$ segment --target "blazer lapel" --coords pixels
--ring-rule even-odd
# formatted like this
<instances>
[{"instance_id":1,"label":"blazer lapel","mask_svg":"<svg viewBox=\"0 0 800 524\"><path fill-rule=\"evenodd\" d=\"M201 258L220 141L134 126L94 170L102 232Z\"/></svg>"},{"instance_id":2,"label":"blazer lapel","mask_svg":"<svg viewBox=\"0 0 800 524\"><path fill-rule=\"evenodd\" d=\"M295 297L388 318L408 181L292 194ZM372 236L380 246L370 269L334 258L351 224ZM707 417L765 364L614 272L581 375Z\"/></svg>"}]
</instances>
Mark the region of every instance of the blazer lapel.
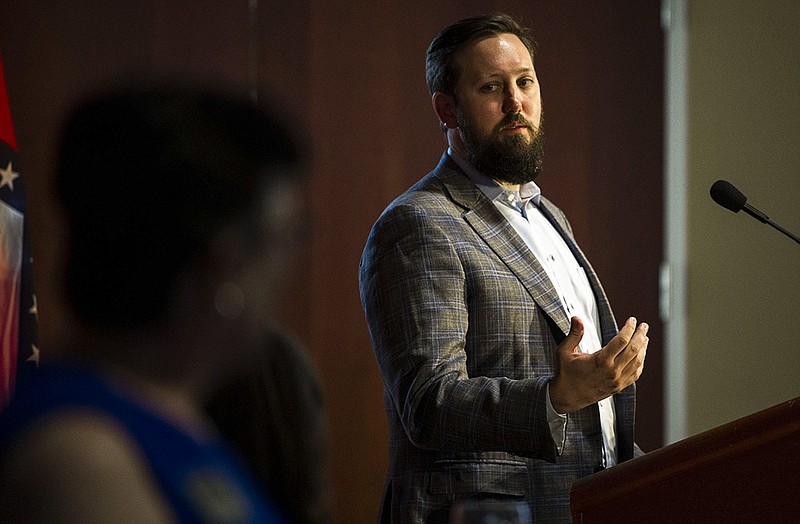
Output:
<instances>
[{"instance_id":1,"label":"blazer lapel","mask_svg":"<svg viewBox=\"0 0 800 524\"><path fill-rule=\"evenodd\" d=\"M502 260L521 282L536 303L566 335L570 326L569 317L551 281L538 260L497 208L445 153L433 174L444 184L453 200L465 208L463 217L496 255Z\"/></svg>"},{"instance_id":2,"label":"blazer lapel","mask_svg":"<svg viewBox=\"0 0 800 524\"><path fill-rule=\"evenodd\" d=\"M591 265L585 255L573 239L571 235L567 233L565 225L561 223L551 210L552 204L544 198L539 208L565 241L567 245L575 257L578 263L585 271L597 303L600 318L603 344L607 343L618 333L618 327L607 297L596 273Z\"/></svg>"}]
</instances>

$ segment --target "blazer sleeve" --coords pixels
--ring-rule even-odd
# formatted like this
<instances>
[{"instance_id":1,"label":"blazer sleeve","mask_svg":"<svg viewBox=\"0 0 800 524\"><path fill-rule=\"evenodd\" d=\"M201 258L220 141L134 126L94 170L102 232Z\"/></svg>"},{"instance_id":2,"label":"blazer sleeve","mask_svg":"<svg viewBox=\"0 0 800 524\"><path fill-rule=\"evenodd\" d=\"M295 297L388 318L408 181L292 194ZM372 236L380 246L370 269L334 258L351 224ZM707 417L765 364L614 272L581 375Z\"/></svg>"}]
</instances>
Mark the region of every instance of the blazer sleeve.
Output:
<instances>
[{"instance_id":1,"label":"blazer sleeve","mask_svg":"<svg viewBox=\"0 0 800 524\"><path fill-rule=\"evenodd\" d=\"M417 447L453 451L503 451L552 461L556 461L556 449L550 433L546 412L546 388L551 376L541 376L516 380L504 377L468 376L465 347L469 324L464 264L448 233L447 220L420 206L407 204L391 206L373 227L363 255L359 273L360 292L376 356L389 398L409 438Z\"/></svg>"}]
</instances>

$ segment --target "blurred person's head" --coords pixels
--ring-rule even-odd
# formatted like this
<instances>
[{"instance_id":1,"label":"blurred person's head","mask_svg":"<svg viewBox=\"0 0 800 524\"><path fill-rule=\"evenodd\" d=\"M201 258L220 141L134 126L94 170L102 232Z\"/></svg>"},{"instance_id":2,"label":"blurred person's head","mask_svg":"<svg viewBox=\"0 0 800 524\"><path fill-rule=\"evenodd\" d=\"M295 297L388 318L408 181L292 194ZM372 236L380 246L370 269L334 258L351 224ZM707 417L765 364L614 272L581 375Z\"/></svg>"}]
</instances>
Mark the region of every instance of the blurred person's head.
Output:
<instances>
[{"instance_id":1,"label":"blurred person's head","mask_svg":"<svg viewBox=\"0 0 800 524\"><path fill-rule=\"evenodd\" d=\"M118 91L93 98L78 109L66 123L57 171L57 192L65 214L69 231L64 278L66 296L82 330L116 342L165 339L153 352L166 352L206 337L204 345L181 358L218 360L219 345L229 344L224 353L253 342L269 328L270 304L296 234L299 200L295 181L302 150L281 121L244 100L200 89L159 88ZM84 348L94 356L138 364L137 359L153 358L152 371L169 376L170 371L157 368L171 357L156 355L131 355L129 348Z\"/></svg>"}]
</instances>

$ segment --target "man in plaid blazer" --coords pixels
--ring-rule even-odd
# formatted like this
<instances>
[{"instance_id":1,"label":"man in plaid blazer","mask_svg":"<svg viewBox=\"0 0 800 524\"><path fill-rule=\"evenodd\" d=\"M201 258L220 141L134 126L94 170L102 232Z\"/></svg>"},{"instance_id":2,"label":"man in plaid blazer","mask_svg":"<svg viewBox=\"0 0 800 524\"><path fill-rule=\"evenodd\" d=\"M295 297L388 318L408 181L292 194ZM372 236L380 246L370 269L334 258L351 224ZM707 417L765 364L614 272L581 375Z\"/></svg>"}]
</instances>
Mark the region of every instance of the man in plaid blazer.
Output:
<instances>
[{"instance_id":1,"label":"man in plaid blazer","mask_svg":"<svg viewBox=\"0 0 800 524\"><path fill-rule=\"evenodd\" d=\"M533 62L533 46L525 30L506 14L465 19L441 31L428 48L427 71L434 106L450 146L435 169L397 199L384 212L371 230L360 266L360 291L373 344L385 386L384 398L390 429L390 465L381 516L383 522L448 522L453 504L464 499L523 503L535 521L570 521L569 490L574 480L642 453L633 441L635 383L642 371L647 345L647 325L630 318L619 331L598 277L576 244L564 214L540 194L534 180L541 167L541 99Z\"/></svg>"}]
</instances>

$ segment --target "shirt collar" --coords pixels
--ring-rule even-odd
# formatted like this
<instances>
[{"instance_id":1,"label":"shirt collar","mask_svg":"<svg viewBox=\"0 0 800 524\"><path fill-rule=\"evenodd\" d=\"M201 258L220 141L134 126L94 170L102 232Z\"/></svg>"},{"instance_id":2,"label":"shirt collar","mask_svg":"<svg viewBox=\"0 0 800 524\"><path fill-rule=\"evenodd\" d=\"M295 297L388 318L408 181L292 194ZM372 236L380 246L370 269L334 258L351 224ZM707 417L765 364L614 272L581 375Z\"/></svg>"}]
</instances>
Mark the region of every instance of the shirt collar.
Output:
<instances>
[{"instance_id":1,"label":"shirt collar","mask_svg":"<svg viewBox=\"0 0 800 524\"><path fill-rule=\"evenodd\" d=\"M474 168L461 154L449 147L447 153L453 160L488 198L493 201L500 200L505 204L522 210L529 201L537 206L540 204L541 194L541 190L537 184L533 181L525 183L521 186L519 191L506 189L501 186L494 180Z\"/></svg>"}]
</instances>

